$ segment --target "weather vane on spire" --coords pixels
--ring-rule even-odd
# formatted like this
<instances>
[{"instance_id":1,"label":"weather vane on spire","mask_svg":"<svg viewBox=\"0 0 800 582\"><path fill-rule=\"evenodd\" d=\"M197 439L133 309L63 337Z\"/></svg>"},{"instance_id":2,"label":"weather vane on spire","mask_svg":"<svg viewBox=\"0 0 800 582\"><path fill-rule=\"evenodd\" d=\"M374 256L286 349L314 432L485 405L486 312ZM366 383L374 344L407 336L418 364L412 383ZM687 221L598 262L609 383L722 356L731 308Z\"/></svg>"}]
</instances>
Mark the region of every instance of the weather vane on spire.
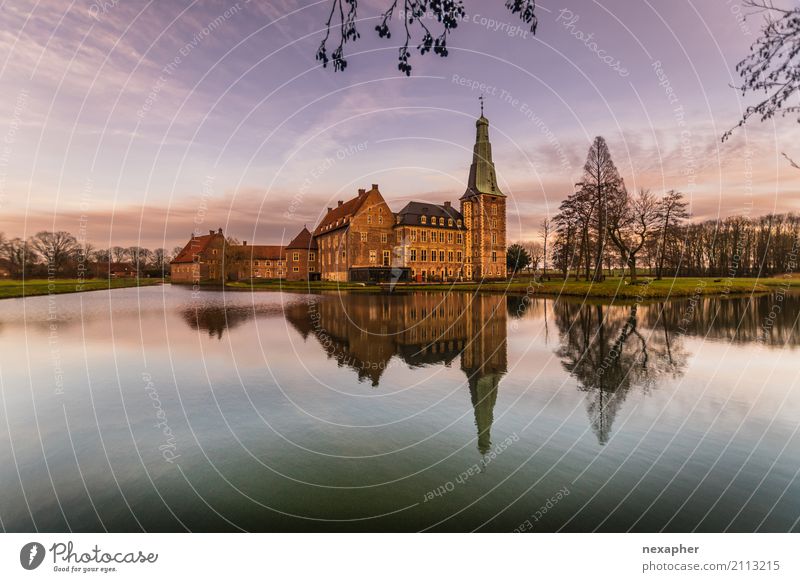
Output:
<instances>
[{"instance_id":1,"label":"weather vane on spire","mask_svg":"<svg viewBox=\"0 0 800 582\"><path fill-rule=\"evenodd\" d=\"M482 93L479 97L480 104L481 110L481 116L485 115L484 114L484 97Z\"/></svg>"}]
</instances>

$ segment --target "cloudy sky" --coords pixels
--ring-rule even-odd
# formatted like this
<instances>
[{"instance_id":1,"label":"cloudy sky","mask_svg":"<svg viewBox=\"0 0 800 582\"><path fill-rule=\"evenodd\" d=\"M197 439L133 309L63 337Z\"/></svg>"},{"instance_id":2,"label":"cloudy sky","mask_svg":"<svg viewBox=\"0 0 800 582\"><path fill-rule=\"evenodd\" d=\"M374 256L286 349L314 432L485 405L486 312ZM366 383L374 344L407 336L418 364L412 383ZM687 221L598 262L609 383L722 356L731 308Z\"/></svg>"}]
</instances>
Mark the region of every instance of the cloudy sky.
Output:
<instances>
[{"instance_id":1,"label":"cloudy sky","mask_svg":"<svg viewBox=\"0 0 800 582\"><path fill-rule=\"evenodd\" d=\"M25 237L45 228L80 232L99 246L138 244L170 248L185 241L191 232L221 227L240 239L261 243L290 239L303 224L315 225L324 209L376 182L392 207L398 209L410 198L453 202L465 191L480 93L484 93L499 181L509 197L510 239L532 238L542 217L552 213L577 179L593 136L604 135L629 188L678 189L688 193L695 218L800 210L800 172L791 169L779 153L800 154L800 129L792 119L748 125L723 144L719 136L737 122L745 103L731 85L738 82L734 68L759 33L759 17L743 21L737 0L580 0L540 2L535 37L496 0L465 0L467 15L452 35L449 58L413 53L411 78L397 71L397 44L403 22L394 17L391 40L378 39L374 31L377 16L390 0L359 1L359 42L348 46L348 66L344 74L321 68L314 58L331 0L197 0L80 0L58 2L1 1L0 56L0 233Z\"/></svg>"}]
</instances>

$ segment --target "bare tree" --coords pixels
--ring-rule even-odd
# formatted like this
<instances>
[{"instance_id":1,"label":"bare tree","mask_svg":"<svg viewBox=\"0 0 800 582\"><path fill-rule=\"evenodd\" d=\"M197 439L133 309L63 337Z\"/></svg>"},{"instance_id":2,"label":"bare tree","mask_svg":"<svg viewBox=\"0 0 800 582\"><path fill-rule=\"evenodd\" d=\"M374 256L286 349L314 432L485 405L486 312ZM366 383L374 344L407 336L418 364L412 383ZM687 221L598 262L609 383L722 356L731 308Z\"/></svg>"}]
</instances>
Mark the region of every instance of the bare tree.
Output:
<instances>
[{"instance_id":1,"label":"bare tree","mask_svg":"<svg viewBox=\"0 0 800 582\"><path fill-rule=\"evenodd\" d=\"M607 231L607 221L608 201L610 197L619 195L625 190L623 181L612 159L606 143L603 137L598 136L594 140L589 150L583 170L583 180L577 184L582 195L586 198L588 206L587 211L592 215L596 238L595 242L594 263L592 277L593 281L602 281L604 277L602 267Z\"/></svg>"},{"instance_id":2,"label":"bare tree","mask_svg":"<svg viewBox=\"0 0 800 582\"><path fill-rule=\"evenodd\" d=\"M72 259L78 251L79 246L74 236L67 232L63 231L52 232L48 231L41 231L34 236L31 240L31 245L47 264L48 274L58 275L62 271L68 260Z\"/></svg>"},{"instance_id":3,"label":"bare tree","mask_svg":"<svg viewBox=\"0 0 800 582\"><path fill-rule=\"evenodd\" d=\"M542 246L543 278L547 278L548 244L553 227L552 222L549 218L542 219L541 226L540 236L542 240Z\"/></svg>"},{"instance_id":4,"label":"bare tree","mask_svg":"<svg viewBox=\"0 0 800 582\"><path fill-rule=\"evenodd\" d=\"M7 241L0 250L0 255L11 263L12 276L16 278L23 277L32 263L34 258L34 254L28 242L17 237Z\"/></svg>"},{"instance_id":5,"label":"bare tree","mask_svg":"<svg viewBox=\"0 0 800 582\"><path fill-rule=\"evenodd\" d=\"M128 249L120 246L114 246L110 249L110 254L113 262L120 263L125 261L125 259L128 255Z\"/></svg>"},{"instance_id":6,"label":"bare tree","mask_svg":"<svg viewBox=\"0 0 800 582\"><path fill-rule=\"evenodd\" d=\"M800 93L800 68L796 62L800 53L800 6L785 8L777 8L771 0L745 0L744 6L751 9L752 13L748 15L759 14L763 16L764 22L760 35L750 48L750 54L737 64L736 69L742 80L742 84L737 88L744 97L749 93L760 94L760 100L754 105L748 106L737 125L723 134L723 141L730 137L735 128L742 127L754 114L763 122L777 115L783 116L800 114L800 105L790 103L790 99Z\"/></svg>"},{"instance_id":7,"label":"bare tree","mask_svg":"<svg viewBox=\"0 0 800 582\"><path fill-rule=\"evenodd\" d=\"M375 30L380 38L390 39L392 35L390 23L394 17L402 22L401 38L403 43L398 50L398 70L410 76L412 68L410 63L412 38L416 32L421 33L421 39L416 48L421 55L431 52L442 57L448 57L447 38L466 15L462 0L392 0L380 15ZM332 61L334 71L344 71L348 64L344 54L345 44L357 41L360 37L357 27L358 21L358 0L330 0L330 7L325 25L325 34L317 50L316 59L325 67ZM535 12L537 0L506 0L505 7L530 27L530 31L535 34L538 22ZM425 20L435 22L438 30L433 30ZM329 55L328 42L334 43L335 47Z\"/></svg>"},{"instance_id":8,"label":"bare tree","mask_svg":"<svg viewBox=\"0 0 800 582\"><path fill-rule=\"evenodd\" d=\"M656 273L656 279L661 280L663 273L664 261L668 246L668 237L675 234L678 230L683 221L689 217L688 206L688 202L685 201L682 193L674 190L669 190L660 201L657 213L658 226L660 233L660 242L658 252L658 263Z\"/></svg>"},{"instance_id":9,"label":"bare tree","mask_svg":"<svg viewBox=\"0 0 800 582\"><path fill-rule=\"evenodd\" d=\"M607 223L609 238L619 251L623 265L627 266L630 272L630 278L633 283L637 280L636 265L637 254L644 246L648 238L657 226L659 205L657 200L650 190L640 189L638 195L632 198L624 188L617 191L608 199L607 216Z\"/></svg>"},{"instance_id":10,"label":"bare tree","mask_svg":"<svg viewBox=\"0 0 800 582\"><path fill-rule=\"evenodd\" d=\"M158 248L153 251L152 259L154 268L155 268L163 275L168 261L167 256L167 251L163 248Z\"/></svg>"}]
</instances>

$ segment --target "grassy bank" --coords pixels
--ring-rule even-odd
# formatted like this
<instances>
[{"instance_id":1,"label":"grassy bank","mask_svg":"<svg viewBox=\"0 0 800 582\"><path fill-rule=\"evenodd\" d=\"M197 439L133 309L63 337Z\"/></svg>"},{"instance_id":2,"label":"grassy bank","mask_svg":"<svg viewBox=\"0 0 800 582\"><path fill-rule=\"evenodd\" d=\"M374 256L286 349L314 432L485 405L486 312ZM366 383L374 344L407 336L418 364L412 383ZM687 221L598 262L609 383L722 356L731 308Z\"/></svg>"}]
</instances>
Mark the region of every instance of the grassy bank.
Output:
<instances>
[{"instance_id":1,"label":"grassy bank","mask_svg":"<svg viewBox=\"0 0 800 582\"><path fill-rule=\"evenodd\" d=\"M800 277L746 278L698 278L694 277L674 278L659 280L643 279L636 285L619 278L609 278L600 283L555 279L537 282L527 277L520 277L508 281L487 283L425 284L400 284L394 287L395 292L412 291L423 291L506 292L510 293L555 296L559 295L604 298L635 299L639 297L646 299L656 299L672 297L688 297L698 295L746 294L766 292L782 287L800 288ZM351 283L319 282L283 282L276 280L227 283L226 288L234 290L308 292L341 290L359 292L385 292L388 288L375 285L362 285Z\"/></svg>"},{"instance_id":2,"label":"grassy bank","mask_svg":"<svg viewBox=\"0 0 800 582\"><path fill-rule=\"evenodd\" d=\"M142 286L150 286L162 283L162 279L114 279L110 280L100 279L56 279L52 281L45 279L33 279L24 281L16 280L0 280L0 299L53 294L71 293Z\"/></svg>"}]
</instances>

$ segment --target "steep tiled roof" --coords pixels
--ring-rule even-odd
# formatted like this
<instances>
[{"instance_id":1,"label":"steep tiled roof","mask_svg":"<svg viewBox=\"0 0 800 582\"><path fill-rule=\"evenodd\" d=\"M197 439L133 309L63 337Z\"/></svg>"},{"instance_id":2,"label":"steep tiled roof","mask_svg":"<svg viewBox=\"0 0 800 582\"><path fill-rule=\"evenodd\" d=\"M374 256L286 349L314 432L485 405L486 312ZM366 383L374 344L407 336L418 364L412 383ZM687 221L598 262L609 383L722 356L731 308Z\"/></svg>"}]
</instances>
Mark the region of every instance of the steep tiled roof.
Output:
<instances>
[{"instance_id":1,"label":"steep tiled roof","mask_svg":"<svg viewBox=\"0 0 800 582\"><path fill-rule=\"evenodd\" d=\"M203 252L214 239L214 238L224 236L218 233L214 233L212 234L197 236L193 236L190 240L177 256L171 261L171 264L178 263L189 263L194 262L194 257Z\"/></svg>"},{"instance_id":2,"label":"steep tiled roof","mask_svg":"<svg viewBox=\"0 0 800 582\"><path fill-rule=\"evenodd\" d=\"M347 226L350 218L354 215L364 202L371 191L360 190L358 196L345 202L329 210L317 227L314 232L315 237L316 236ZM374 185L373 189L378 189Z\"/></svg>"},{"instance_id":3,"label":"steep tiled roof","mask_svg":"<svg viewBox=\"0 0 800 582\"><path fill-rule=\"evenodd\" d=\"M451 206L434 204L425 202L410 202L397 213L397 225L421 225L420 216L427 216L427 225L431 225L430 218L433 217L438 218L442 217L446 219L451 218L455 223L448 228L459 228L457 221L461 220L461 230L465 229L462 214ZM444 227L449 227L446 221Z\"/></svg>"},{"instance_id":4,"label":"steep tiled roof","mask_svg":"<svg viewBox=\"0 0 800 582\"><path fill-rule=\"evenodd\" d=\"M242 246L237 246L237 251L243 254L243 258L250 259L279 260L284 260L286 257L286 247L275 245L244 245Z\"/></svg>"},{"instance_id":5,"label":"steep tiled roof","mask_svg":"<svg viewBox=\"0 0 800 582\"><path fill-rule=\"evenodd\" d=\"M292 240L286 248L288 249L309 250L317 250L317 244L310 231L304 226L300 233Z\"/></svg>"}]
</instances>

